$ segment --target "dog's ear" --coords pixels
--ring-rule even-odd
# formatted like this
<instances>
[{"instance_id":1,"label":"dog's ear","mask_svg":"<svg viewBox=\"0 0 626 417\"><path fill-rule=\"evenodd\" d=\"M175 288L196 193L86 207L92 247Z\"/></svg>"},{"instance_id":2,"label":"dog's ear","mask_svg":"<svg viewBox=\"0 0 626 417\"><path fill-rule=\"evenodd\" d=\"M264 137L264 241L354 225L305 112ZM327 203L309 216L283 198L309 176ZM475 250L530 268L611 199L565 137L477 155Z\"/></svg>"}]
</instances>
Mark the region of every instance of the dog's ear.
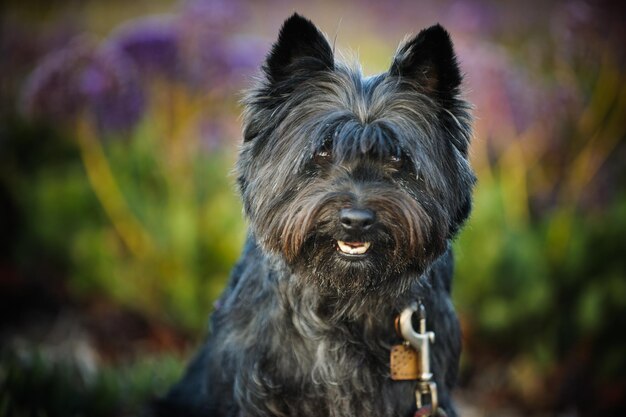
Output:
<instances>
[{"instance_id":1,"label":"dog's ear","mask_svg":"<svg viewBox=\"0 0 626 417\"><path fill-rule=\"evenodd\" d=\"M429 94L445 100L454 96L457 92L462 79L449 34L443 27L438 24L421 31L419 34L401 46L395 56L389 72L390 76L397 76L415 81Z\"/></svg>"},{"instance_id":2,"label":"dog's ear","mask_svg":"<svg viewBox=\"0 0 626 417\"><path fill-rule=\"evenodd\" d=\"M334 69L334 58L332 49L325 37L310 20L295 13L285 21L282 27L277 41L273 46L264 66L264 70L270 82L277 82L302 71L307 73Z\"/></svg>"}]
</instances>

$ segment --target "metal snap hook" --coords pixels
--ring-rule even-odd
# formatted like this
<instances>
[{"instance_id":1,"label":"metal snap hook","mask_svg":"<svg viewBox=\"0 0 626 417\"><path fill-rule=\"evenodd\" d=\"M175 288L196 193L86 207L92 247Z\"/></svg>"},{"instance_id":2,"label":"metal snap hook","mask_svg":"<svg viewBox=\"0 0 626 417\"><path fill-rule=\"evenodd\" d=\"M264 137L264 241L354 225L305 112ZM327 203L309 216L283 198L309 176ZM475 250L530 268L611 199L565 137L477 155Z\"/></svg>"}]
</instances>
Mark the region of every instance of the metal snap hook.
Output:
<instances>
[{"instance_id":1,"label":"metal snap hook","mask_svg":"<svg viewBox=\"0 0 626 417\"><path fill-rule=\"evenodd\" d=\"M420 370L415 396L418 413L428 407L427 414L422 413L417 415L423 415L436 416L438 412L438 399L436 383L432 379L433 376L430 370L430 344L435 342L435 336L434 332L426 330L426 312L423 304L414 302L408 307L403 310L400 316L399 321L400 332L402 336L419 354ZM417 312L419 319L419 328L417 331L413 328L412 321L412 315ZM430 396L430 407L426 406L424 400L426 396Z\"/></svg>"}]
</instances>

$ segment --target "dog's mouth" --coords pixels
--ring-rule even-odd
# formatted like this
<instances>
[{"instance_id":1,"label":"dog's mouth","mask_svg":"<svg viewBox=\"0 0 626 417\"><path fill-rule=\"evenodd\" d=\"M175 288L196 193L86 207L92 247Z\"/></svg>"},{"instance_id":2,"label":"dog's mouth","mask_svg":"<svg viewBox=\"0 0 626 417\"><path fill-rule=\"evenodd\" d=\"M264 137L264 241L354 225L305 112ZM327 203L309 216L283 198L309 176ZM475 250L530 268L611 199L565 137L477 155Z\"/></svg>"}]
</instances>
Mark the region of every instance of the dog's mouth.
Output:
<instances>
[{"instance_id":1,"label":"dog's mouth","mask_svg":"<svg viewBox=\"0 0 626 417\"><path fill-rule=\"evenodd\" d=\"M337 250L341 253L345 255L354 256L358 256L365 255L371 246L371 242L349 242L337 240Z\"/></svg>"}]
</instances>

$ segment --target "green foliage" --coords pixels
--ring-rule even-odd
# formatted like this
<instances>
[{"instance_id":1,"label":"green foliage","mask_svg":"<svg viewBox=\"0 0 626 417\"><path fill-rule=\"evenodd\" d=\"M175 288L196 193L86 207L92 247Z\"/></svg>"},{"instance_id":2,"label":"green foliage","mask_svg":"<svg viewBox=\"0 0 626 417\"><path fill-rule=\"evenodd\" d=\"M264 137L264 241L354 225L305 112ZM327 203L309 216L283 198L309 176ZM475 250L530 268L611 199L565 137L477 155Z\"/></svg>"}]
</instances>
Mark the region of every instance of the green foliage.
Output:
<instances>
[{"instance_id":1,"label":"green foliage","mask_svg":"<svg viewBox=\"0 0 626 417\"><path fill-rule=\"evenodd\" d=\"M608 62L593 74L593 89L583 97L585 108L579 120L564 118L551 126L533 126L486 163L485 146L477 141L478 157L484 158L478 165L479 183L475 195L475 206L471 220L456 243L458 271L454 294L460 311L473 333L471 337L489 341L490 346L515 357L529 358L545 372L574 357L594 367L588 370L590 379L603 380L609 374L613 379L626 370L626 360L618 353L626 344L625 338L614 331L626 325L623 312L626 308L626 259L623 255L623 237L626 233L626 190L619 180L625 171L619 157L626 131L622 121L626 110L626 79L617 75L614 67ZM611 199L597 192L599 172L606 176L609 171ZM567 135L567 140L553 136L558 134ZM547 196L551 203L538 203Z\"/></svg>"},{"instance_id":2,"label":"green foliage","mask_svg":"<svg viewBox=\"0 0 626 417\"><path fill-rule=\"evenodd\" d=\"M19 239L15 244L16 256L27 270L32 268L32 254L37 252L67 270L69 276L66 282L69 292L79 299L103 296L159 321L168 322L177 327L197 332L204 328L212 303L220 293L243 243L244 229L240 204L229 171L233 163L233 152L226 147L200 152L191 138L176 144L146 123L128 137L91 143L100 153L57 138L56 145L71 148L74 152L62 152L58 163L53 159L39 164L31 171L16 170L8 183L13 192L24 221ZM37 130L25 129L14 141L28 141ZM141 232L140 245L130 246L123 236L132 236ZM85 157L84 152L93 152L97 169L86 166L93 160ZM108 168L113 180L106 182L107 172L100 167ZM29 151L36 155L39 150L35 148Z\"/></svg>"},{"instance_id":3,"label":"green foliage","mask_svg":"<svg viewBox=\"0 0 626 417\"><path fill-rule=\"evenodd\" d=\"M142 252L134 252L119 237L119 228L125 228L126 224L112 225L106 221L94 228L81 228L68 244L74 268L70 282L71 289L85 295L102 292L122 304L183 328L197 331L204 328L210 307L225 283L243 240L243 225L239 203L231 180L226 174L232 163L231 153L223 150L186 156L180 164L173 164L170 157L173 150L154 140L155 132L141 128L129 142L105 142L106 157L125 202L128 216L136 221L145 237ZM109 198L101 193L98 198Z\"/></svg>"},{"instance_id":4,"label":"green foliage","mask_svg":"<svg viewBox=\"0 0 626 417\"><path fill-rule=\"evenodd\" d=\"M617 253L626 230L624 215L626 207L626 196L622 196L606 213L592 213L585 216L571 209L562 208L535 222L530 223L521 228L511 224L503 216L503 201L497 197L502 185L496 183L477 187L476 206L472 219L456 243L458 275L455 284L455 297L463 314L474 321L474 327L481 334L512 348L520 343L522 347L533 343L548 344L556 355L558 350L553 337L557 327L567 328L569 343L585 334L594 334L611 323L611 314L626 307L626 283L623 279L623 273L626 269L626 259Z\"/></svg>"},{"instance_id":5,"label":"green foliage","mask_svg":"<svg viewBox=\"0 0 626 417\"><path fill-rule=\"evenodd\" d=\"M56 361L39 351L22 350L18 352L4 351L0 357L0 416L27 417L69 417L88 416L95 417L117 415L138 415L146 403L146 399L162 395L170 385L180 377L183 363L180 358L164 355L157 357L143 357L129 364L103 367L95 372L76 362Z\"/></svg>"}]
</instances>

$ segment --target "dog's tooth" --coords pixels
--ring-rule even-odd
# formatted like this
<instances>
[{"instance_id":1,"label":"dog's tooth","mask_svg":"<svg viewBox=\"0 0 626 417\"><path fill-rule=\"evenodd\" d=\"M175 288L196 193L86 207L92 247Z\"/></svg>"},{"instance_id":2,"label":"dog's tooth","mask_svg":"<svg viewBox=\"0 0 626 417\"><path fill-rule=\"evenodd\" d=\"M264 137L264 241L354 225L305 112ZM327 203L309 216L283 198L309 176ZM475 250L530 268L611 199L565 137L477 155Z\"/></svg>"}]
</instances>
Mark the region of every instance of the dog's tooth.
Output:
<instances>
[{"instance_id":1,"label":"dog's tooth","mask_svg":"<svg viewBox=\"0 0 626 417\"><path fill-rule=\"evenodd\" d=\"M343 241L338 240L337 243L339 248L341 252L354 255L364 254L370 247L370 243L368 242L361 243L357 246L353 246Z\"/></svg>"}]
</instances>

